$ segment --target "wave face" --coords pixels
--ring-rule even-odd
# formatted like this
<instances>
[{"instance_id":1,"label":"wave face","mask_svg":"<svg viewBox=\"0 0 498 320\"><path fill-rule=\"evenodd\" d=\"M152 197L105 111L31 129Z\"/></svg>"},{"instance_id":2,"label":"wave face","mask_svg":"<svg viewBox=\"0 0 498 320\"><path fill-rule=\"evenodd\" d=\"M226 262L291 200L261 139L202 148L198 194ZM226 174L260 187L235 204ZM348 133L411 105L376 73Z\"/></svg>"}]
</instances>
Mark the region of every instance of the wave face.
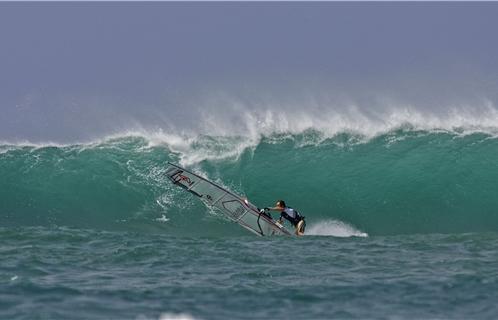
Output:
<instances>
[{"instance_id":1,"label":"wave face","mask_svg":"<svg viewBox=\"0 0 498 320\"><path fill-rule=\"evenodd\" d=\"M242 229L202 205L196 198L170 183L164 175L168 161L177 162L247 197L258 206L272 206L277 199L283 199L307 217L308 227L317 235L327 234L327 228L332 230L331 235L376 235L430 233L452 233L498 231L498 198L495 193L498 175L498 139L486 133L461 134L457 132L398 129L367 139L345 131L328 138L319 131L308 130L298 134L271 134L255 140L242 137L199 136L192 138L177 136L123 136L83 145L40 145L4 144L0 148L0 226L67 226L92 229L166 233L186 236L246 234Z\"/></svg>"}]
</instances>

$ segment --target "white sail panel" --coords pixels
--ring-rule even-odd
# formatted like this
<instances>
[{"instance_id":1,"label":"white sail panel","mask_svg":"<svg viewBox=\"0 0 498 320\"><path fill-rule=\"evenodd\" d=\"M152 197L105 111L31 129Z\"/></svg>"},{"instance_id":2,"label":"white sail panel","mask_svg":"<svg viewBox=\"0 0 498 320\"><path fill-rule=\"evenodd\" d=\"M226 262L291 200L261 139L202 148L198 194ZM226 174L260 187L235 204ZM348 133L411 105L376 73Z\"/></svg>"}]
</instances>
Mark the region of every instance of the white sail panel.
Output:
<instances>
[{"instance_id":1,"label":"white sail panel","mask_svg":"<svg viewBox=\"0 0 498 320\"><path fill-rule=\"evenodd\" d=\"M206 205L214 207L220 210L226 216L233 221L252 232L261 236L270 235L293 235L289 231L282 226L276 223L272 218L265 214L258 211L257 207L241 197L206 179L179 166L169 163L171 166L166 173L172 182L199 197Z\"/></svg>"}]
</instances>

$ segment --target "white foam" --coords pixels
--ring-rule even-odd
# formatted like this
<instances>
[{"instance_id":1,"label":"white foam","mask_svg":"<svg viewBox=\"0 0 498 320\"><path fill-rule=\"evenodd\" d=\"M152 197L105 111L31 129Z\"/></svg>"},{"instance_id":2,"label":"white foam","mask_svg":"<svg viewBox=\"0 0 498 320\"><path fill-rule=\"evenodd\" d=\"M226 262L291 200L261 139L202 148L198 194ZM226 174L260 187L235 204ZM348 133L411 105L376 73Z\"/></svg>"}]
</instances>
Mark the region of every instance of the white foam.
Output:
<instances>
[{"instance_id":1,"label":"white foam","mask_svg":"<svg viewBox=\"0 0 498 320\"><path fill-rule=\"evenodd\" d=\"M242 135L256 141L258 137L282 133L296 134L311 129L323 132L326 137L331 137L343 132L347 132L359 134L369 138L388 132L408 124L416 130L426 130L441 129L449 131L459 128L498 132L498 111L490 100L485 98L476 99L468 104L435 105L430 108L379 96L365 104L358 104L351 100L340 101L326 95L322 97L313 95L299 99L282 101L282 99L268 97L242 100L236 96L232 96L223 92L214 92L200 100L197 125L194 131L200 134L223 136Z\"/></svg>"},{"instance_id":2,"label":"white foam","mask_svg":"<svg viewBox=\"0 0 498 320\"><path fill-rule=\"evenodd\" d=\"M165 123L164 128L148 128L135 121L128 130L113 133L89 142L79 142L75 144L63 144L52 142L39 142L19 141L12 143L4 142L0 152L6 153L10 148L27 146L35 148L52 147L96 148L119 148L121 138L130 137L137 137L145 139L145 144L139 145L137 151L144 152L153 147L164 147L175 154L181 166L191 166L205 160L214 161L232 159L236 161L245 151L253 151L264 138L271 138L267 141L277 143L283 139L294 139L297 134L305 133L310 130L317 133L296 142L296 147L316 144L342 133L348 133L357 137L355 141L361 143L378 136L401 128L417 131L449 133L459 137L475 133L484 133L493 138L498 137L498 111L492 102L484 100L477 106L449 106L433 110L423 110L419 107L401 104L386 100L383 107L369 109L353 104L328 106L311 101L306 105L284 105L265 103L257 106L246 104L230 97L221 102L225 106L199 106L205 108L195 114L199 119L189 126L180 123L173 125ZM394 137L390 143L394 143L404 137Z\"/></svg>"},{"instance_id":3,"label":"white foam","mask_svg":"<svg viewBox=\"0 0 498 320\"><path fill-rule=\"evenodd\" d=\"M361 231L357 229L351 225L341 221L335 220L326 220L324 221L320 221L306 228L306 235L323 236L346 237L368 237L368 234Z\"/></svg>"},{"instance_id":4,"label":"white foam","mask_svg":"<svg viewBox=\"0 0 498 320\"><path fill-rule=\"evenodd\" d=\"M264 137L277 143L283 139L292 139L298 134L311 130L317 134L296 143L296 147L312 144L318 144L341 133L349 133L358 138L354 141L366 142L375 137L402 128L406 130L449 133L459 136L476 133L483 133L493 136L498 136L498 111L490 101L484 101L480 106L449 106L438 111L422 110L413 106L397 104L387 101L386 106L374 112L353 104L339 107L293 106L264 105L253 108L235 100L224 102L232 106L219 109L212 107L202 111L196 127L192 127L188 132L168 126L169 131L140 129L121 133L121 136L139 136L146 139L149 147L165 146L178 155L180 164L184 166L192 165L205 160L215 160L237 159L245 151L254 150Z\"/></svg>"},{"instance_id":5,"label":"white foam","mask_svg":"<svg viewBox=\"0 0 498 320\"><path fill-rule=\"evenodd\" d=\"M164 214L159 218L156 218L155 221L162 222L166 222L170 220L171 219L167 218Z\"/></svg>"},{"instance_id":6,"label":"white foam","mask_svg":"<svg viewBox=\"0 0 498 320\"><path fill-rule=\"evenodd\" d=\"M196 318L191 315L187 313L172 313L166 312L168 313L163 313L159 316L158 320L200 320L200 318ZM139 320L151 320L153 319L143 315L139 315L136 319Z\"/></svg>"},{"instance_id":7,"label":"white foam","mask_svg":"<svg viewBox=\"0 0 498 320\"><path fill-rule=\"evenodd\" d=\"M55 147L59 148L73 145L75 144L66 144L49 141L41 142L33 142L28 140L24 140L6 141L2 140L1 142L0 140L0 146L8 151L12 150L15 148L20 148L27 147L35 149L43 148L48 147Z\"/></svg>"},{"instance_id":8,"label":"white foam","mask_svg":"<svg viewBox=\"0 0 498 320\"><path fill-rule=\"evenodd\" d=\"M0 155L7 153L11 151L16 150L16 148L11 146L7 146L3 145L4 146L0 146Z\"/></svg>"},{"instance_id":9,"label":"white foam","mask_svg":"<svg viewBox=\"0 0 498 320\"><path fill-rule=\"evenodd\" d=\"M171 313L162 313L159 318L159 320L195 320L200 318L195 318L191 315L186 313L177 313L179 314Z\"/></svg>"}]
</instances>

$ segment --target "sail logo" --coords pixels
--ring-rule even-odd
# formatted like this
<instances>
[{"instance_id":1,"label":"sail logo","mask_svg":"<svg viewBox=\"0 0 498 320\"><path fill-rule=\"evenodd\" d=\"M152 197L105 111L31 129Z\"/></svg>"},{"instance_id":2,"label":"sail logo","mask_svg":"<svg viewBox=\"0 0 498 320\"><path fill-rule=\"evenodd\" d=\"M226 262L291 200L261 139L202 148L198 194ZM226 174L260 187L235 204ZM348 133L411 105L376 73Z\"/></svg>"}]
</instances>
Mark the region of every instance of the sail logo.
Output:
<instances>
[{"instance_id":1,"label":"sail logo","mask_svg":"<svg viewBox=\"0 0 498 320\"><path fill-rule=\"evenodd\" d=\"M170 176L171 179L176 183L180 183L189 187L193 185L194 183L188 176L181 174L184 172L180 170L178 170L178 171L171 175Z\"/></svg>"},{"instance_id":2,"label":"sail logo","mask_svg":"<svg viewBox=\"0 0 498 320\"><path fill-rule=\"evenodd\" d=\"M193 184L193 183L189 177L179 174L178 176L179 178L179 182L184 182L190 186Z\"/></svg>"}]
</instances>

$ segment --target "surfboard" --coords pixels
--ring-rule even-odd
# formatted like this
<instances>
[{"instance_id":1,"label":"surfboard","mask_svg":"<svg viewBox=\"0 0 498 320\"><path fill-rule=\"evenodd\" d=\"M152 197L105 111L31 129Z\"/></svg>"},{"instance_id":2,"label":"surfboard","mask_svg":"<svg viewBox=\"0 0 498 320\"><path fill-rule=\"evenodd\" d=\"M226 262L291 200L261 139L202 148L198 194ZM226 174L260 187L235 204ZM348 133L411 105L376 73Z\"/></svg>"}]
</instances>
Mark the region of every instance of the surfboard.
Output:
<instances>
[{"instance_id":1,"label":"surfboard","mask_svg":"<svg viewBox=\"0 0 498 320\"><path fill-rule=\"evenodd\" d=\"M284 235L294 236L295 235L276 221L272 219L270 215L260 212L257 207L244 198L221 186L175 164L168 162L169 167L166 172L166 174L173 184L177 185L196 196L207 206L216 208L228 218L249 231L259 236Z\"/></svg>"}]
</instances>

